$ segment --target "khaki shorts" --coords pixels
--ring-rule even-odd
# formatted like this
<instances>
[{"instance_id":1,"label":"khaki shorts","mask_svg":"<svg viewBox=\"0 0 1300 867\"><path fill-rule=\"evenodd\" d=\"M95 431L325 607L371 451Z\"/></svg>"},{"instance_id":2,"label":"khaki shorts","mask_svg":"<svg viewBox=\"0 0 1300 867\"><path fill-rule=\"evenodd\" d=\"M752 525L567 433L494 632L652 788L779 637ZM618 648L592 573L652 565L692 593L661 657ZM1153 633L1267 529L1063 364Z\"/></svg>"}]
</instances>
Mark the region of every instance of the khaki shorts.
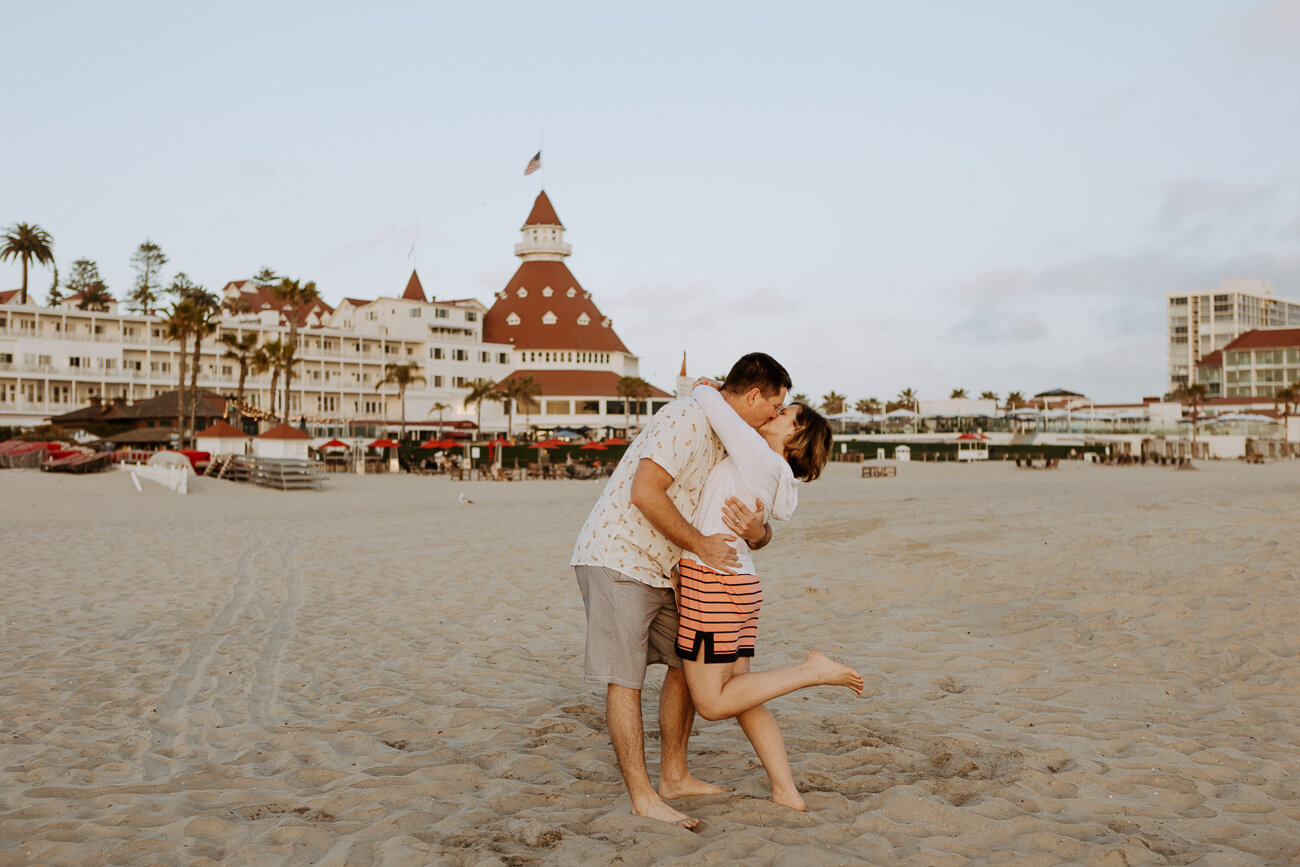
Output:
<instances>
[{"instance_id":1,"label":"khaki shorts","mask_svg":"<svg viewBox=\"0 0 1300 867\"><path fill-rule=\"evenodd\" d=\"M655 588L603 566L574 566L578 584L583 596L588 624L584 665L585 678L588 682L619 685L631 689L642 690L647 665L662 664L681 669L682 662L675 653L678 613L673 591L669 588Z\"/></svg>"}]
</instances>

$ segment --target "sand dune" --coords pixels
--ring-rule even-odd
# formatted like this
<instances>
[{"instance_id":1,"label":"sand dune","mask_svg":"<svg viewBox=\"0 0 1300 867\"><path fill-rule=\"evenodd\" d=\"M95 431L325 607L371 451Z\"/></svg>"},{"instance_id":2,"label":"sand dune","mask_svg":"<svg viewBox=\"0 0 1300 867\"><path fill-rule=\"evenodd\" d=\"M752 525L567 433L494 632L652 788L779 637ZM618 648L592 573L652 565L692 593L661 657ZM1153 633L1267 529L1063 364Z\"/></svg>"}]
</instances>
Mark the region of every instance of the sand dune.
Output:
<instances>
[{"instance_id":1,"label":"sand dune","mask_svg":"<svg viewBox=\"0 0 1300 867\"><path fill-rule=\"evenodd\" d=\"M846 464L803 491L800 513L757 558L766 596L756 668L796 661L814 646L859 668L868 680L863 697L824 688L774 701L810 811L800 815L769 803L762 769L734 723L697 721L691 767L736 793L681 802L705 824L696 834L631 816L604 727L602 692L581 680L583 609L566 559L598 482L466 483L411 477L334 477L323 493L282 493L201 478L185 497L114 474L63 478L26 471L0 471L6 550L0 585L0 864L717 864L1275 864L1300 862L1300 682L1297 672L1300 554L1295 521L1300 465L1208 464L1199 469L903 465L896 479L863 480ZM658 674L647 703L652 748Z\"/></svg>"}]
</instances>

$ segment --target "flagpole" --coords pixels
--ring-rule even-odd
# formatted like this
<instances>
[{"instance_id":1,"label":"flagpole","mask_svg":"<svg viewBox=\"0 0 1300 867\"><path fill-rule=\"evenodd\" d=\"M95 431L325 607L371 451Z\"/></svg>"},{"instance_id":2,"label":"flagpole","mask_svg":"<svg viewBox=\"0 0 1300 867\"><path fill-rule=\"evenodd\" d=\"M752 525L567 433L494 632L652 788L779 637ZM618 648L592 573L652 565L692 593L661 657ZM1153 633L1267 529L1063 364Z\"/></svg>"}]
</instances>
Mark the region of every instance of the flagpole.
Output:
<instances>
[{"instance_id":1,"label":"flagpole","mask_svg":"<svg viewBox=\"0 0 1300 867\"><path fill-rule=\"evenodd\" d=\"M543 158L541 168L541 187L543 191L545 187L545 181L546 163L545 158ZM541 134L541 148L539 153L544 153L545 148L544 139L544 130Z\"/></svg>"}]
</instances>

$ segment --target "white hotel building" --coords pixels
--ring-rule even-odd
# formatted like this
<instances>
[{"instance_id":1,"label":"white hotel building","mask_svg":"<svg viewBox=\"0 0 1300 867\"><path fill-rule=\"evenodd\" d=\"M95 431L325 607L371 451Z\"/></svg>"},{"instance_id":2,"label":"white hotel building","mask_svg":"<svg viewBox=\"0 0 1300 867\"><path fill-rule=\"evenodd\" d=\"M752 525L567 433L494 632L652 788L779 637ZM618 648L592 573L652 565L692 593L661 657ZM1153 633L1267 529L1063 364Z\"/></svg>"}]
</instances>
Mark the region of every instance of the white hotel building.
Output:
<instances>
[{"instance_id":1,"label":"white hotel building","mask_svg":"<svg viewBox=\"0 0 1300 867\"><path fill-rule=\"evenodd\" d=\"M388 364L417 363L427 383L416 383L406 391L407 426L434 430L440 422L472 427L479 409L464 402L470 383L479 378L501 383L514 371L534 373L545 389L542 399L531 408L531 423L548 428L579 426L624 428L623 402L611 399L619 377L637 375L638 363L560 261L570 253L557 217L544 193L540 194L514 252L523 260L508 296L519 303L519 277L549 267L565 285L530 286L538 300L559 294L568 304L553 304L519 329L517 315L505 314L496 330L514 333L484 335L491 310L475 299L431 300L414 272L401 296L370 300L348 297L333 309L321 301L300 314L299 352L287 414L296 423L304 417L313 435L344 435L350 430L397 431L402 409L394 386L378 387ZM16 293L0 293L0 426L32 426L91 403L93 399L137 401L177 388L179 373L178 345L166 339L161 318L119 312L115 303L105 312L79 310L71 299L54 309L16 303ZM203 341L198 386L233 397L239 378L238 363L225 356L220 334L258 333L260 343L288 336L288 319L266 289L245 280L225 285L224 297L243 296L252 308L247 314L224 316L217 332ZM282 378L273 397L269 372L247 377L245 399L250 405L284 416ZM508 418L500 401L491 401L480 408L485 432L505 432ZM517 407L514 426L521 429L525 408ZM493 309L500 308L507 295L501 292ZM568 322L569 307L575 307L574 322ZM656 388L654 398L669 397ZM527 331L529 340L514 339Z\"/></svg>"},{"instance_id":2,"label":"white hotel building","mask_svg":"<svg viewBox=\"0 0 1300 867\"><path fill-rule=\"evenodd\" d=\"M1196 384L1199 362L1216 351L1221 350L1245 332L1258 329L1292 326L1300 326L1300 304L1274 296L1272 283L1253 279L1224 280L1219 288L1188 293L1167 293L1168 375L1168 390L1172 392L1182 385Z\"/></svg>"}]
</instances>

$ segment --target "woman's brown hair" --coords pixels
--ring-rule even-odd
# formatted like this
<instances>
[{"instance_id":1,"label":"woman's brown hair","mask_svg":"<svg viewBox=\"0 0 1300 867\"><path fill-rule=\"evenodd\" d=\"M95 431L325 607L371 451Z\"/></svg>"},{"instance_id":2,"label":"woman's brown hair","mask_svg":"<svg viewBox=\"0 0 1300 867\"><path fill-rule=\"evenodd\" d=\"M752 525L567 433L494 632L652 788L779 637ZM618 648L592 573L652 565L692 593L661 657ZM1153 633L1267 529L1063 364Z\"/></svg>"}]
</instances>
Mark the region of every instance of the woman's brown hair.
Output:
<instances>
[{"instance_id":1,"label":"woman's brown hair","mask_svg":"<svg viewBox=\"0 0 1300 867\"><path fill-rule=\"evenodd\" d=\"M790 464L794 477L810 483L819 477L832 452L833 438L829 421L813 408L803 403L795 403L799 408L796 430L785 443L786 460Z\"/></svg>"}]
</instances>

